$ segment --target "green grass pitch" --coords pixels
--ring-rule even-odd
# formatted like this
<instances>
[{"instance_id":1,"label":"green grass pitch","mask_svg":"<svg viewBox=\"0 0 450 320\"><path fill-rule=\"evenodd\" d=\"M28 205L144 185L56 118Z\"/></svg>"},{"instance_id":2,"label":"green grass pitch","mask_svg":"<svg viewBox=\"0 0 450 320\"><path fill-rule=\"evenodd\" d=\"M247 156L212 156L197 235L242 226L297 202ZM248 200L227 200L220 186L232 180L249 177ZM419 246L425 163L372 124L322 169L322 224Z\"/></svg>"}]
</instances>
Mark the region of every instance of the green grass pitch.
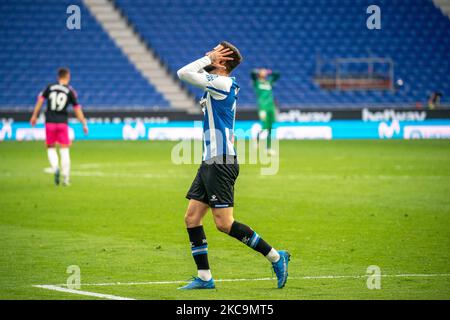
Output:
<instances>
[{"instance_id":1,"label":"green grass pitch","mask_svg":"<svg viewBox=\"0 0 450 320\"><path fill-rule=\"evenodd\" d=\"M169 282L186 280L196 274L183 221L187 201L184 196L195 174L197 165L175 165L171 163L170 154L174 142L76 142L71 150L73 175L71 187L55 187L51 175L42 172L48 166L43 142L0 142L0 299L96 299L91 297L33 287L40 284L65 284L68 276L66 270L69 265L78 265L81 270L81 290L137 299L450 299L450 141L284 141L280 143L280 170L276 176L260 176L259 165L242 165L236 188L235 218L254 228L266 240L276 248L291 251L290 278L284 290L275 289L275 280L251 280L272 277L269 262L242 244L215 229L210 214L204 222L209 244L210 262L215 279L249 279L248 281L218 282L216 290L182 292L175 290L181 284ZM375 264L381 268L381 289L369 290L366 284L366 268ZM123 283L98 286L86 284ZM153 281L170 281L158 285Z\"/></svg>"}]
</instances>

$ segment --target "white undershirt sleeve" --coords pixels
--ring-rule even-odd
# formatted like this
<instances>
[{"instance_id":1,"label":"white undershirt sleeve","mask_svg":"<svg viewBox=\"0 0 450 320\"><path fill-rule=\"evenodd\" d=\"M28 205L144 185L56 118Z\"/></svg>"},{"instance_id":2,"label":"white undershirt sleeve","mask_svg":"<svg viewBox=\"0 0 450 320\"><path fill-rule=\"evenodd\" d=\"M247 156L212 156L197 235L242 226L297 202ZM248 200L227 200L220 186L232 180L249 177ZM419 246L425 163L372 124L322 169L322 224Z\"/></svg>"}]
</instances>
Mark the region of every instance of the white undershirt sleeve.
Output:
<instances>
[{"instance_id":1,"label":"white undershirt sleeve","mask_svg":"<svg viewBox=\"0 0 450 320\"><path fill-rule=\"evenodd\" d=\"M209 57L205 56L183 67L177 71L177 74L180 79L181 80L200 88L209 91L212 96L216 99L221 100L226 98L230 90L232 83L233 82L231 78L224 76L219 76L215 74L210 74L202 70L207 66L211 64L211 61Z\"/></svg>"},{"instance_id":2,"label":"white undershirt sleeve","mask_svg":"<svg viewBox=\"0 0 450 320\"><path fill-rule=\"evenodd\" d=\"M209 57L205 56L183 67L177 71L177 74L180 79L181 80L198 87L205 89L210 84L206 72L203 72L203 68L204 68L212 63Z\"/></svg>"}]
</instances>

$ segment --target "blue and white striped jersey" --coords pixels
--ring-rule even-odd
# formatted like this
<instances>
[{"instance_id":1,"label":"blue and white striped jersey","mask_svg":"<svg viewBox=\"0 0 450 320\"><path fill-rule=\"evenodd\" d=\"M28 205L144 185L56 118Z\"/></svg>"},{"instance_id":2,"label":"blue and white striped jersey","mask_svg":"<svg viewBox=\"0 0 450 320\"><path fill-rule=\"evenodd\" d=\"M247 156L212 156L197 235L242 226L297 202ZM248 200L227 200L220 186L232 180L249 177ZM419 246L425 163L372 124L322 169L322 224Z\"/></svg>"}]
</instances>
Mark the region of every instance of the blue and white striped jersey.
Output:
<instances>
[{"instance_id":1,"label":"blue and white striped jersey","mask_svg":"<svg viewBox=\"0 0 450 320\"><path fill-rule=\"evenodd\" d=\"M180 79L198 87L203 88L205 92L200 102L204 113L203 128L203 160L205 161L218 156L228 155L235 156L236 152L233 144L234 140L234 130L236 110L236 101L239 88L233 77L220 76L204 72L203 68L211 64L209 57L204 57L191 63L180 69L177 73Z\"/></svg>"}]
</instances>

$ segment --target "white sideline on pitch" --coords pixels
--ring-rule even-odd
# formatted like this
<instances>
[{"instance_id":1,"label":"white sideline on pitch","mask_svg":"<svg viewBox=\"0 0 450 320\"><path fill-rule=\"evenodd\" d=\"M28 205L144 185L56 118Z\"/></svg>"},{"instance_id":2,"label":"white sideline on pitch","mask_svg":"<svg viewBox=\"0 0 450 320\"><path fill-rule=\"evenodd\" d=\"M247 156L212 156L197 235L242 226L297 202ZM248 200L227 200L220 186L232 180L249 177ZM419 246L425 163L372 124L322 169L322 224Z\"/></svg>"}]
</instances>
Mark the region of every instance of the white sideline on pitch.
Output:
<instances>
[{"instance_id":1,"label":"white sideline on pitch","mask_svg":"<svg viewBox=\"0 0 450 320\"><path fill-rule=\"evenodd\" d=\"M137 300L132 298L86 291L66 288L64 283L59 285L33 285L33 287L55 291L74 294L106 299L113 300ZM160 281L138 282L124 282L102 283L94 283L80 284L83 286L106 286L125 285L123 286L132 285L144 285L167 284L183 284L189 281L182 281L178 280L176 281ZM346 278L355 279L368 277L368 275L343 275L337 276L330 275L326 276L314 276L290 277L291 280L308 279L341 279ZM398 274L394 275L379 275L382 277L445 277L450 276L450 274ZM219 279L214 282L232 282L255 281L262 281L275 280L275 278L249 278L247 279Z\"/></svg>"},{"instance_id":2,"label":"white sideline on pitch","mask_svg":"<svg viewBox=\"0 0 450 320\"><path fill-rule=\"evenodd\" d=\"M187 283L191 280L169 280L165 281L157 281L135 282L121 282L99 283L82 283L81 286L111 286L120 285L124 286L131 285L151 285L178 284L182 284ZM325 275L323 276L311 276L293 277L289 277L290 280L299 280L306 279L304 280L312 279L310 280L319 279L343 279L347 278L352 279L364 278L370 275ZM450 274L444 273L446 274L394 274L396 275L382 274L379 276L383 277L446 277L450 276ZM264 278L255 278L221 279L213 280L216 282L240 282L263 281L267 281L276 280L276 278L268 277ZM66 284L58 284L54 286L66 286Z\"/></svg>"}]
</instances>

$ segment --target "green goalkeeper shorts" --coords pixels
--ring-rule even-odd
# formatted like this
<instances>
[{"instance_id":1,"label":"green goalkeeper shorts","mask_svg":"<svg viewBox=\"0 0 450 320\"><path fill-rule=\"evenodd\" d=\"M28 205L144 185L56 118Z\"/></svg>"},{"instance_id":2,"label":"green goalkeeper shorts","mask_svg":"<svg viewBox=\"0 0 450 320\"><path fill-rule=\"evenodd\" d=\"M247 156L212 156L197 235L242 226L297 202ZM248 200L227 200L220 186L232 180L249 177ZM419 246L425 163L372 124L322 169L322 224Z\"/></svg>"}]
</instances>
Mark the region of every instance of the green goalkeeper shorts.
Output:
<instances>
[{"instance_id":1,"label":"green goalkeeper shorts","mask_svg":"<svg viewBox=\"0 0 450 320\"><path fill-rule=\"evenodd\" d=\"M272 129L273 124L275 121L275 112L273 111L266 111L262 110L260 111L259 112L259 117L262 125L262 129L266 130L267 129Z\"/></svg>"}]
</instances>

